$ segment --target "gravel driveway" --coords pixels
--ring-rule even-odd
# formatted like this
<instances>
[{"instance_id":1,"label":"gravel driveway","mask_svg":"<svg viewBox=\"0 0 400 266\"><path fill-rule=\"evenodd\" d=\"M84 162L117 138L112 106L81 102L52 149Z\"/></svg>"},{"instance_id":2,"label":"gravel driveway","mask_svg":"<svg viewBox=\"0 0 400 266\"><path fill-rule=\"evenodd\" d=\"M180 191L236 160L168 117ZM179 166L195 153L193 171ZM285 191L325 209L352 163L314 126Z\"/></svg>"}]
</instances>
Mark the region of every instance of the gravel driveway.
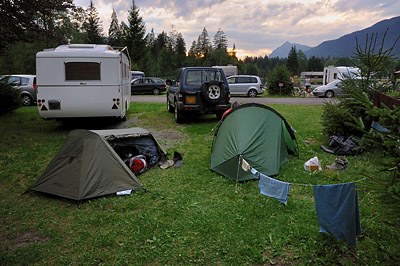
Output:
<instances>
[{"instance_id":1,"label":"gravel driveway","mask_svg":"<svg viewBox=\"0 0 400 266\"><path fill-rule=\"evenodd\" d=\"M243 97L231 97L231 101L232 103L236 101L240 103L249 103L253 102L263 104L280 104L303 105L323 105L325 101L331 101L335 99L323 98L299 98L301 97L295 98L265 98L257 97L253 98ZM156 96L140 96L134 95L130 97L132 102L166 102L166 95Z\"/></svg>"}]
</instances>

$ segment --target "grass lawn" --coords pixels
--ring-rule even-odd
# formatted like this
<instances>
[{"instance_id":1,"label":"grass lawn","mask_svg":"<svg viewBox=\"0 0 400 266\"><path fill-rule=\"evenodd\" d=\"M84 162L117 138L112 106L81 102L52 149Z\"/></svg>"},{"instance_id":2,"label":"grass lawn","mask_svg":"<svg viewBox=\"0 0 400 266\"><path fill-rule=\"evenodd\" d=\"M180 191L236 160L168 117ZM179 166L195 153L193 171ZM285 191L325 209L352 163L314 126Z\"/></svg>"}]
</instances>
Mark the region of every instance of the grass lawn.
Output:
<instances>
[{"instance_id":1,"label":"grass lawn","mask_svg":"<svg viewBox=\"0 0 400 266\"><path fill-rule=\"evenodd\" d=\"M183 154L184 164L181 168L164 170L154 167L138 177L150 193L139 190L129 196L109 196L87 201L78 210L76 202L35 193L20 194L32 186L62 145L71 129L75 127L100 127L104 124L70 126L56 121L45 121L40 118L35 107L20 108L16 112L0 118L0 129L2 136L0 143L0 200L1 204L0 251L0 265L178 265L209 264L226 265L333 265L337 264L394 265L400 262L399 229L386 223L375 196L364 189L365 181L358 183L361 221L363 233L358 239L357 248L353 248L329 235L319 232L319 226L314 207L313 188L304 186L291 186L287 207L275 199L260 195L257 181L236 183L209 170L214 127L217 122L214 116L205 116L183 125L175 124L172 114L166 111L165 103L132 103L126 127L141 127L151 130L157 139L171 156L175 150ZM323 135L320 120L323 108L319 106L270 105L285 117L296 130L300 155L284 165L277 178L286 182L312 184L332 184L363 179L362 173L378 175L377 161L384 160L377 155L365 153L356 157L349 158L349 169L345 171L324 170L313 175L303 170L304 162L317 155L323 167L334 162L335 156L322 152L319 146L327 141L327 137Z\"/></svg>"}]
</instances>

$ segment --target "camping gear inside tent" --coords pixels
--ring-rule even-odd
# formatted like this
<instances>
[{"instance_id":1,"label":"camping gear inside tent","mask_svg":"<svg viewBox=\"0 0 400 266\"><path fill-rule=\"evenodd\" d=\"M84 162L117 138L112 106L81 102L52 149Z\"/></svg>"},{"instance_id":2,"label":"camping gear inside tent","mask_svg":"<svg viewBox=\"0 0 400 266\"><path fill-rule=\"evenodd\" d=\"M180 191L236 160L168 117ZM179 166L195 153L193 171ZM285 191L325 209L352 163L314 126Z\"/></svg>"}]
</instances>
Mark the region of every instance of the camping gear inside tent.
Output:
<instances>
[{"instance_id":1,"label":"camping gear inside tent","mask_svg":"<svg viewBox=\"0 0 400 266\"><path fill-rule=\"evenodd\" d=\"M165 152L160 146L149 131L141 128L129 128L127 129L103 130L82 130L80 129L71 131L66 141L44 171L35 184L30 190L42 192L59 196L75 200L82 200L115 193L120 191L137 189L143 186L134 173L128 166L131 158L138 155L144 155L149 166L156 164L160 157L167 156Z\"/></svg>"},{"instance_id":2,"label":"camping gear inside tent","mask_svg":"<svg viewBox=\"0 0 400 266\"><path fill-rule=\"evenodd\" d=\"M264 105L253 103L245 104L233 109L221 120L217 126L215 133L215 138L211 158L211 170L237 181L241 181L254 179L253 175L249 172L245 172L239 166L241 157L245 159L252 167L269 176L277 175L282 164L289 160L289 153L297 155L294 131L283 116L273 109Z\"/></svg>"}]
</instances>

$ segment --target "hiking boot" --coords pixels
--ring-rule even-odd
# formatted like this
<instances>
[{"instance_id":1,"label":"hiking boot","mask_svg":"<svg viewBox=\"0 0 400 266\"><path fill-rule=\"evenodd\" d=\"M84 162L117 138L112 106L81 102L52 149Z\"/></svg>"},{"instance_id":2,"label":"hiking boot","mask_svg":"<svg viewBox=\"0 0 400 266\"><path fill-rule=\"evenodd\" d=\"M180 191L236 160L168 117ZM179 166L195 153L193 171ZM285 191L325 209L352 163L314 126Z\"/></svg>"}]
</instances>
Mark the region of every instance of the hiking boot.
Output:
<instances>
[{"instance_id":1,"label":"hiking boot","mask_svg":"<svg viewBox=\"0 0 400 266\"><path fill-rule=\"evenodd\" d=\"M178 168L182 166L183 162L183 158L181 154L180 153L175 151L174 154L173 159L171 160L173 160L175 164L174 163L174 168Z\"/></svg>"},{"instance_id":2,"label":"hiking boot","mask_svg":"<svg viewBox=\"0 0 400 266\"><path fill-rule=\"evenodd\" d=\"M162 169L166 169L174 165L174 161L172 160L167 160L167 161L159 167Z\"/></svg>"},{"instance_id":3,"label":"hiking boot","mask_svg":"<svg viewBox=\"0 0 400 266\"><path fill-rule=\"evenodd\" d=\"M343 156L338 157L340 158L335 159L335 161L332 165L326 166L326 169L335 170L346 170L348 166L348 159Z\"/></svg>"}]
</instances>

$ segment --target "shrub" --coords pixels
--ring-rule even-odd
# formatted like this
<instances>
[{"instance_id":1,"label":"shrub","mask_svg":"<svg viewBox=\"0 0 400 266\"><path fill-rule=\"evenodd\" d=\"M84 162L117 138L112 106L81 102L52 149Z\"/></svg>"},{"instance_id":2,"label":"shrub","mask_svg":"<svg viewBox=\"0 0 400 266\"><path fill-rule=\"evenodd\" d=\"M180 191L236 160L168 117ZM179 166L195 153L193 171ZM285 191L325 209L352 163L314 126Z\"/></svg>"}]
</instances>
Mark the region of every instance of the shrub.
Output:
<instances>
[{"instance_id":1,"label":"shrub","mask_svg":"<svg viewBox=\"0 0 400 266\"><path fill-rule=\"evenodd\" d=\"M377 196L381 200L383 213L386 221L396 224L400 224L400 144L400 108L378 108L373 105L373 98L374 90L381 91L396 91L395 85L383 87L382 85L377 83L373 76L380 72L384 65L391 57L391 52L400 36L396 40L391 48L383 51L384 36L381 47L378 52L375 51L377 35L372 34L371 39L366 41L365 48L360 47L356 39L356 56L352 62L361 70L360 77L355 79L348 79L343 82L342 89L349 96L345 98L339 98L339 103L326 103L324 107L323 120L324 131L329 134L338 134L347 135L354 134L362 137L363 149L385 155L385 161L381 163L382 167L374 176L366 176L370 179L367 183L366 188ZM381 132L371 128L372 121L376 121L391 132Z\"/></svg>"},{"instance_id":2,"label":"shrub","mask_svg":"<svg viewBox=\"0 0 400 266\"><path fill-rule=\"evenodd\" d=\"M289 95L292 93L292 89L290 86L290 77L291 73L290 72L286 67L287 66L276 66L271 74L270 78L268 80L268 90L269 94L274 95L278 94L283 95ZM283 83L282 87L279 86L279 83Z\"/></svg>"},{"instance_id":3,"label":"shrub","mask_svg":"<svg viewBox=\"0 0 400 266\"><path fill-rule=\"evenodd\" d=\"M334 104L335 103L326 102L325 104L323 113L321 117L324 133L330 136L335 135L348 136L353 135L360 136L359 130L355 129L352 124L353 120L352 118L351 111L342 105Z\"/></svg>"},{"instance_id":4,"label":"shrub","mask_svg":"<svg viewBox=\"0 0 400 266\"><path fill-rule=\"evenodd\" d=\"M19 108L20 104L21 104L20 93L19 89L16 89L13 85L9 83L7 78L4 78L0 80L0 115L3 115L7 113L11 112L16 109Z\"/></svg>"}]
</instances>

